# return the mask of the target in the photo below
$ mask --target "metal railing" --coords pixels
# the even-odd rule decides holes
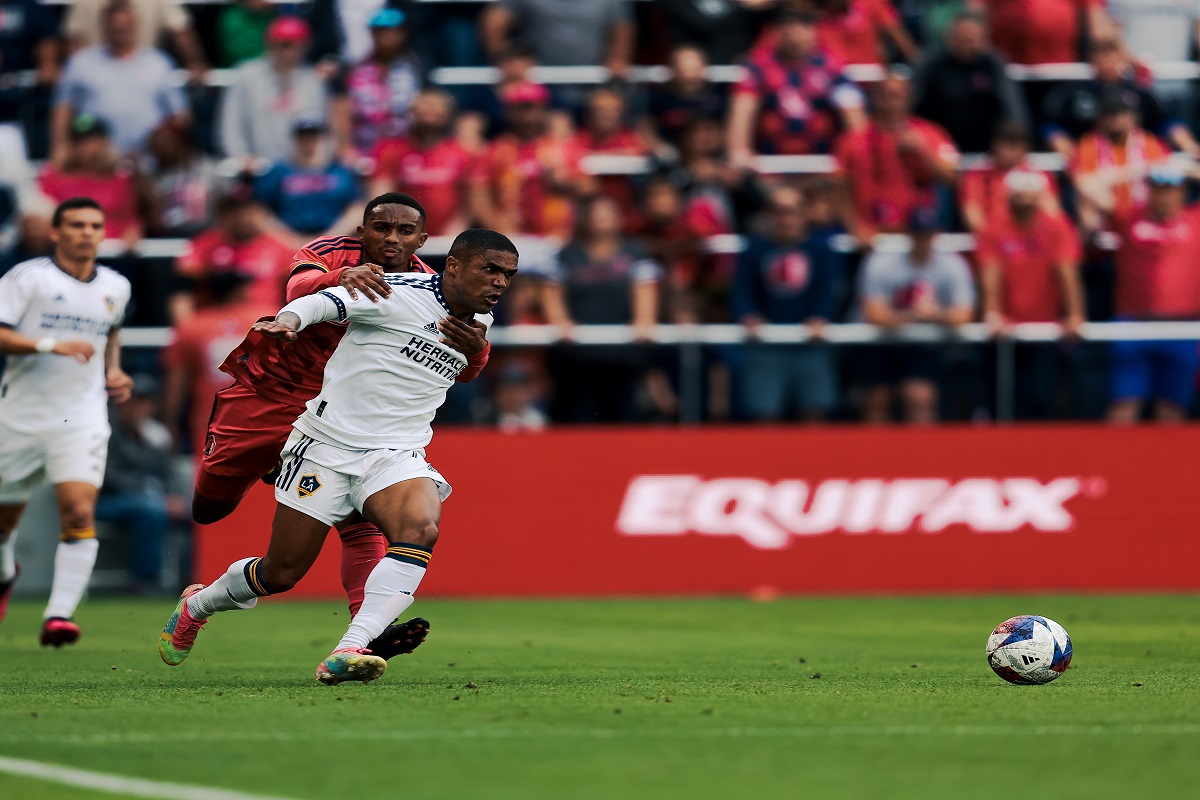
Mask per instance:
[[[744,326],[729,324],[711,325],[657,325],[647,340],[633,327],[625,325],[600,325],[578,326],[571,330],[569,345],[578,347],[651,345],[679,347],[679,390],[681,422],[692,424],[701,422],[703,402],[703,346],[761,343],[771,345],[795,344],[813,341],[807,325],[763,325],[752,337]],[[996,348],[996,417],[1003,422],[1014,419],[1016,385],[1016,346],[1021,343],[1053,343],[1063,338],[1063,328],[1055,323],[1025,323],[1013,325],[1003,336],[996,336],[988,326],[978,322],[950,328],[929,324],[914,324],[893,331],[862,323],[826,325],[819,339],[834,346],[889,345],[908,343],[965,343],[988,344]],[[1172,340],[1200,342],[1200,322],[1113,322],[1084,324],[1080,332],[1083,341],[1153,341]],[[547,325],[494,326],[487,337],[495,347],[546,347],[565,343],[560,329]],[[124,329],[121,340],[126,347],[155,348],[167,345],[172,329],[164,327]]]

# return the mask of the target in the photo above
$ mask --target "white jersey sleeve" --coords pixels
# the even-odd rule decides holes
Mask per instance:
[[[25,315],[29,310],[34,293],[32,274],[31,270],[15,268],[0,278],[0,325],[15,329],[19,327]]]
[[[279,315],[289,312],[296,314],[300,319],[300,331],[313,324],[328,321],[346,322],[352,319],[361,322],[380,318],[384,312],[379,303],[371,301],[360,295],[357,299],[352,298],[345,288],[338,286],[296,299],[280,310]]]

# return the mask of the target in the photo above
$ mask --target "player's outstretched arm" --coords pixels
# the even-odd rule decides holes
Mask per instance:
[[[279,312],[274,321],[256,323],[251,329],[269,337],[294,342],[298,333],[308,326],[318,322],[338,320],[344,322],[351,318],[361,319],[372,315],[372,309],[379,307],[370,302],[357,302],[351,298],[345,288],[337,287],[293,300]]]
[[[295,313],[284,310],[279,313],[274,321],[258,321],[250,329],[266,336],[289,342],[295,341],[298,337],[298,330],[300,326],[300,318]]]

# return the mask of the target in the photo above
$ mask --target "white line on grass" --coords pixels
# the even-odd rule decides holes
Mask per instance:
[[[591,739],[669,738],[690,739],[724,738],[883,737],[918,736],[943,737],[1079,736],[1200,735],[1200,724],[1178,723],[1174,724],[1002,726],[950,725],[932,726],[843,726],[688,728],[529,728],[481,728],[450,730],[397,730],[372,732],[371,739],[397,741],[432,740],[576,738]],[[206,732],[196,731],[176,733],[119,733],[0,736],[0,745],[37,744],[57,744],[83,746],[225,742],[267,742],[286,743],[311,740],[309,736],[289,731],[257,731]],[[363,735],[359,730],[322,732],[322,740],[360,741]]]
[[[53,764],[29,760],[0,757],[0,772],[32,778],[109,793],[163,800],[288,800],[285,798],[248,794],[242,792],[141,779],[76,769]]]

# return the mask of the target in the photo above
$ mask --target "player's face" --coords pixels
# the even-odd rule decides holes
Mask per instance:
[[[51,228],[50,237],[57,250],[63,257],[75,261],[89,261],[95,258],[99,247],[105,237],[105,217],[99,210],[88,208],[66,210],[59,225]]]
[[[473,313],[490,313],[507,290],[517,271],[517,254],[498,251],[486,251],[463,262],[453,257],[447,259],[443,284],[447,300],[456,311],[464,309]]]
[[[357,229],[363,245],[364,262],[377,264],[390,272],[406,271],[415,252],[424,245],[427,237],[418,211],[410,206],[395,204],[384,204],[373,209],[364,224]]]

